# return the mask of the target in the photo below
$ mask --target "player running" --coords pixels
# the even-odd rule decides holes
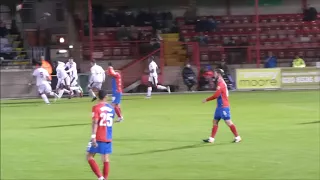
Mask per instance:
[[[203,103],[205,103],[212,100],[217,99],[217,105],[214,116],[212,132],[211,131],[211,136],[207,139],[203,140],[204,142],[209,143],[214,143],[216,134],[218,129],[218,124],[221,118],[222,119],[223,119],[230,129],[234,135],[235,136],[234,141],[236,143],[240,142],[241,138],[238,134],[236,128],[231,119],[230,110],[230,106],[228,98],[229,95],[227,86],[222,76],[223,70],[219,69],[214,71],[214,80],[216,81],[217,89],[214,95],[203,100]]]
[[[171,93],[170,87],[169,86],[167,87],[160,85],[158,85],[158,76],[157,72],[158,68],[157,64],[154,61],[154,57],[152,57],[148,59],[149,63],[149,85],[147,91],[148,91],[147,94],[146,98],[151,98],[152,87],[153,88],[163,90],[167,90],[169,94],[170,93]]]
[[[65,64],[65,68],[67,68],[69,69],[65,72],[69,73],[70,79],[71,80],[70,84],[70,88],[72,91],[76,91],[79,96],[82,97],[83,97],[83,91],[81,87],[79,86],[77,80],[78,82],[77,65],[73,60],[73,58],[69,58],[68,62]]]
[[[98,180],[104,180],[108,178],[109,170],[109,156],[112,152],[112,128],[114,116],[114,107],[106,102],[107,96],[107,92],[103,90],[99,90],[98,95],[99,101],[92,109],[92,131],[91,140],[88,145],[87,152],[87,159],[90,166],[92,170],[98,178]],[[95,153],[101,154],[103,163],[103,175],[102,175],[96,162],[94,159]]]
[[[60,99],[64,93],[65,92],[69,94],[69,97],[70,99],[73,94],[73,93],[70,89],[70,78],[65,70],[65,64],[62,62],[59,61],[55,63],[57,65],[56,69],[58,81],[56,86],[56,90],[59,96]]]
[[[33,76],[36,77],[36,84],[38,88],[38,91],[40,95],[45,102],[45,103],[49,105],[50,103],[47,97],[47,94],[55,97],[55,101],[58,97],[58,95],[53,92],[52,91],[51,85],[49,83],[50,76],[47,70],[41,67],[42,65],[42,63],[41,62],[37,62],[36,65],[39,67],[35,69],[33,73]]]
[[[111,63],[107,64],[109,65],[107,72],[112,78],[112,103],[114,107],[116,113],[118,117],[118,120],[115,122],[120,122],[124,119],[121,113],[120,102],[121,102],[122,94],[122,81],[120,73],[115,71],[113,68]]]
[[[92,102],[96,100],[97,99],[95,93],[95,92],[99,92],[97,91],[101,90],[102,84],[105,80],[105,71],[101,66],[97,65],[95,61],[92,61],[91,64],[91,70],[90,68],[91,74],[88,86],[89,93],[91,94],[92,98]]]

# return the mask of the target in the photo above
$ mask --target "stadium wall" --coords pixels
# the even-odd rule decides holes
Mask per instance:
[[[4,98],[20,98],[35,97],[39,94],[37,94],[36,86],[34,85],[28,85],[28,83],[32,81],[32,71],[30,70],[1,70],[1,99]]]

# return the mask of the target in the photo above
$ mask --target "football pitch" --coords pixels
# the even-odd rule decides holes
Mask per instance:
[[[224,122],[220,122],[215,144],[203,144],[201,140],[210,136],[213,113],[216,105],[215,101],[202,105],[201,100],[212,94],[187,94],[155,95],[150,99],[146,99],[142,96],[123,96],[122,109],[125,118],[124,122],[114,124],[113,150],[110,167],[110,179],[134,179],[138,180],[147,179],[237,179],[241,180],[252,179],[320,179],[320,120],[319,116],[320,91],[272,91],[268,92],[230,92],[231,116],[243,141],[237,144],[231,143],[234,137]],[[85,152],[91,133],[91,108],[93,104],[89,98],[75,98],[70,100],[64,99],[50,105],[45,105],[41,99],[27,100],[1,100],[1,179],[22,179],[26,180],[55,179],[97,179],[92,172],[85,158]],[[96,156],[96,160],[101,164],[100,157]]]

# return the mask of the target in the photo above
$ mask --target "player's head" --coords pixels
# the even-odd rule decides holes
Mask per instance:
[[[107,97],[107,91],[103,90],[99,90],[98,93],[98,97],[100,101],[106,101]]]
[[[108,64],[109,67],[112,67],[112,63],[110,61]]]
[[[92,65],[90,66],[92,66],[96,65],[96,61],[94,60],[92,60],[90,64]]]
[[[154,61],[155,57],[153,56],[151,56],[148,60],[149,63],[153,61]]]
[[[69,63],[72,64],[73,64],[74,60],[73,61],[73,57],[70,57],[68,60]]]
[[[35,64],[37,67],[41,67],[42,66],[42,62],[40,61],[36,61]]]
[[[224,71],[221,69],[215,69],[214,72],[214,79],[216,80],[223,75]]]

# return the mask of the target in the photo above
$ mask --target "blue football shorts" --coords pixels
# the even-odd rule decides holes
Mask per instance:
[[[112,98],[112,103],[115,104],[120,104],[121,102],[122,94],[120,93],[113,93]]]
[[[98,145],[97,147],[93,147],[91,142],[90,141],[87,148],[87,152],[94,154],[98,153],[99,154],[111,154],[112,152],[112,142],[103,142],[97,141],[97,145]]]
[[[215,120],[219,120],[221,119],[225,120],[229,120],[231,119],[230,108],[228,107],[217,107],[215,111],[214,118]]]

